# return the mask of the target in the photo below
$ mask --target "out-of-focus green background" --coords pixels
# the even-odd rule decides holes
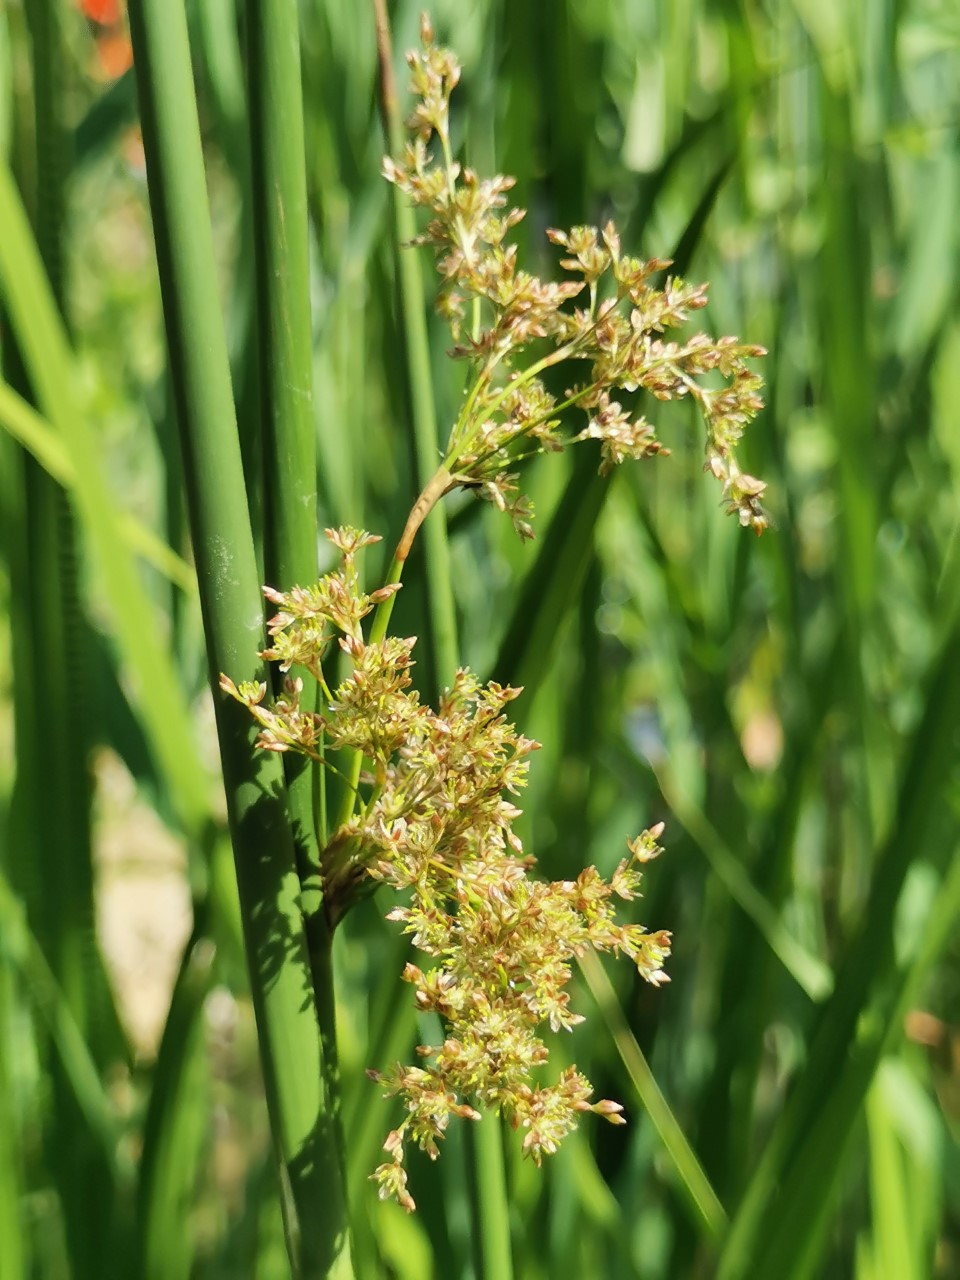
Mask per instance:
[[[532,470],[539,541],[521,546],[498,514],[469,502],[451,508],[463,659],[483,674],[527,686],[515,718],[538,741],[523,830],[545,876],[567,878],[592,861],[609,874],[632,832],[663,818],[667,855],[648,870],[642,921],[675,932],[670,986],[658,993],[611,965],[617,998],[603,1017],[582,985],[575,998],[588,1023],[553,1047],[554,1066],[576,1059],[599,1092],[625,1102],[629,1126],[615,1131],[592,1118],[540,1172],[507,1143],[514,1244],[520,1277],[793,1277],[913,1280],[960,1275],[960,991],[957,920],[960,525],[960,6],[943,0],[447,0],[431,10],[438,35],[464,62],[453,133],[472,167],[516,175],[520,249],[530,270],[558,273],[544,228],[616,219],[627,252],[673,257],[683,275],[712,282],[707,327],[767,346],[768,406],[743,445],[746,468],[765,479],[776,528],[757,541],[719,512],[716,485],[701,473],[699,427],[685,406],[648,408],[672,454],[599,481],[586,447]],[[0,472],[0,1277],[132,1276],[145,1221],[171,1224],[161,1274],[209,1279],[287,1275],[216,781],[216,751],[195,591],[141,561],[154,612],[145,620],[172,656],[191,714],[164,722],[198,779],[205,827],[159,767],[111,576],[91,550],[90,518],[48,486],[4,407]],[[10,0],[0,13],[0,132],[71,334],[74,406],[96,433],[95,462],[121,510],[189,558],[136,104],[121,6]],[[301,2],[322,523],[352,522],[395,539],[415,493],[379,122],[373,13],[362,3]],[[409,1053],[415,1018],[399,1018],[401,954],[376,899],[349,918],[338,939],[341,1051],[352,1207],[363,1276],[469,1276],[463,1142],[454,1132],[438,1164],[413,1163],[417,1216],[378,1203],[365,1179],[394,1115],[362,1070]],[[188,3],[222,289],[247,466],[257,468],[245,94],[234,0]],[[688,1205],[629,1074],[639,1044],[734,1227],[718,1246]],[[441,420],[450,419],[462,385],[438,322],[432,350]],[[395,616],[401,634],[422,631],[422,566],[416,556]],[[58,40],[53,100],[30,59],[39,38]],[[392,11],[397,51],[417,43],[418,3]],[[14,340],[3,329],[4,376],[22,388]],[[56,473],[56,434],[41,432],[41,462]],[[63,134],[43,120],[44,101],[63,109]],[[177,1017],[163,1030],[178,972]]]

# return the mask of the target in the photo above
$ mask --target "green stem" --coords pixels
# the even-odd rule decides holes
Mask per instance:
[[[411,397],[412,418],[418,482],[425,491],[436,471],[440,452],[430,366],[429,345],[425,315],[426,306],[419,258],[403,249],[417,235],[414,211],[394,185],[392,191],[397,272]],[[458,647],[445,514],[441,508],[424,529],[431,656],[437,688],[452,680],[458,664]],[[384,0],[374,0],[380,67],[380,102],[386,138],[392,155],[402,154],[403,128],[392,69],[392,48]]]
[[[317,577],[317,455],[312,399],[312,335],[309,293],[309,242],[298,18],[296,0],[246,0],[247,66],[249,81],[253,215],[257,294],[256,318],[265,479],[265,563],[267,579],[284,590]],[[330,1167],[336,1171],[325,1193],[325,1214],[340,1243],[345,1275],[352,1271],[342,1132],[340,1127],[331,931],[324,911],[319,842],[326,839],[326,784],[324,771],[314,762],[290,752],[284,758],[288,805],[301,883],[314,995],[323,1043],[323,1086],[328,1114]],[[317,680],[303,671],[302,705],[318,710],[321,698]]]
[[[312,360],[308,228],[298,22],[295,0],[277,0],[269,4],[247,0],[246,10],[254,238],[257,299],[255,311],[265,479],[265,568],[267,580],[280,589],[313,582],[317,575],[317,462],[312,400]],[[301,867],[310,863],[315,871],[319,861],[313,798],[315,767],[290,755],[285,762],[290,810],[295,829]],[[303,704],[309,706],[317,695],[311,675],[304,673]]]
[[[379,643],[385,638],[394,603],[396,592],[381,603],[375,611],[370,634],[370,643]],[[397,584],[401,582],[405,561],[395,554],[388,571],[387,584]]]
[[[585,397],[601,384],[593,383],[578,390],[561,402],[554,404],[548,413],[527,422],[503,445],[476,456],[470,463],[470,468],[474,475],[478,474],[479,467],[488,460],[517,441],[526,438],[537,427],[563,413],[566,409],[574,407]],[[511,464],[544,451],[541,447],[526,453],[514,454],[508,459]],[[457,454],[451,449],[444,466],[456,467]],[[494,411],[502,401],[503,395],[500,395],[491,408],[485,407],[485,413]],[[515,388],[520,379],[516,379],[508,390]],[[576,444],[576,436],[572,442]]]
[[[502,1123],[499,1114],[487,1112],[480,1121],[466,1125],[465,1135],[470,1171],[469,1183],[472,1218],[472,1240],[475,1273],[479,1280],[509,1280],[513,1273],[508,1202],[502,1142]]]
[[[361,751],[354,751],[349,754],[344,776],[347,784],[336,819],[336,826],[340,827],[349,821],[353,814],[359,794],[359,783],[363,759]],[[380,644],[385,637],[392,612],[396,593],[393,593],[378,605],[374,613],[369,639],[370,644]],[[387,574],[387,584],[397,584],[401,582],[406,556],[400,556],[398,551],[394,556]]]
[[[405,563],[418,530],[445,492],[451,487],[451,477],[444,468],[436,469],[439,448],[429,364],[429,352],[424,314],[425,303],[418,261],[400,250],[417,232],[412,212],[393,187],[393,205],[398,249],[397,262],[411,390],[418,476],[423,487],[409,515],[386,577],[387,584],[400,584]],[[445,516],[441,508],[424,530],[431,649],[436,683],[441,687],[444,677],[451,679],[458,665],[456,627]],[[380,67],[380,97],[384,128],[391,151],[398,155],[402,149],[402,128],[392,69],[392,55],[388,18],[381,0],[374,0]],[[349,786],[343,795],[335,826],[342,826],[353,815],[362,765],[360,753],[352,753],[346,770]],[[371,628],[370,644],[384,640],[396,597],[392,595],[377,607]]]
[[[484,413],[488,414],[496,412],[504,400],[515,391],[517,387],[531,381],[544,371],[565,361],[576,357],[578,348],[583,342],[583,336],[555,350],[516,374],[508,384],[502,387],[492,400],[484,406]],[[585,388],[555,407],[557,411],[575,403],[591,388]]]
[[[244,484],[218,291],[184,0],[132,0],[129,10],[162,295],[211,677],[224,670],[239,680],[264,678],[264,663],[256,656],[264,644],[261,598]],[[341,1177],[323,1072],[320,1031],[312,997],[312,981],[282,763],[274,754],[254,750],[255,727],[241,705],[217,693],[215,699],[223,771],[266,1094],[280,1183],[284,1225],[292,1274],[298,1278],[351,1275],[342,1215],[326,1211]]]
[[[7,1139],[0,1146],[0,1274],[14,1276],[27,1275],[28,1236],[22,1208],[25,1187],[21,1172],[22,1134],[23,1122],[16,1103],[15,1084],[15,1069],[20,1068],[13,1036],[8,1031],[22,1010],[15,989],[14,976],[6,956],[0,959],[0,1076],[0,1125]]]
[[[435,516],[424,525],[424,533],[431,650],[437,689],[452,679],[459,663],[451,569],[445,515],[438,501],[451,486],[451,474],[446,464],[436,468],[440,452],[433,396],[420,259],[403,249],[416,235],[414,211],[394,185],[392,189],[397,267],[412,400],[414,435],[420,493],[398,546],[390,577],[400,573],[416,532],[435,506]],[[471,1135],[471,1202],[478,1280],[512,1280],[512,1259],[500,1117],[488,1115]],[[403,128],[394,79],[390,33],[384,0],[374,0],[380,69],[381,108],[388,145],[393,156],[403,154]],[[386,608],[375,621],[372,636],[385,631],[390,611]]]

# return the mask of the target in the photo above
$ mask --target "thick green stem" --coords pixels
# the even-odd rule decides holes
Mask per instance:
[[[486,1113],[479,1122],[469,1124],[465,1132],[470,1174],[469,1182],[472,1214],[472,1240],[475,1273],[479,1280],[506,1280],[513,1275],[508,1202],[502,1143],[502,1123],[498,1114]]]
[[[254,235],[257,295],[256,330],[265,479],[265,566],[267,579],[281,590],[315,581],[317,572],[316,447],[312,400],[312,357],[307,206],[297,7],[294,0],[264,4],[259,0],[247,0],[246,9]],[[319,865],[314,808],[314,765],[290,755],[286,761],[289,802],[301,866]],[[316,698],[315,681],[303,672],[305,706]]]
[[[315,581],[317,573],[316,437],[312,401],[312,334],[309,292],[309,243],[298,20],[296,0],[248,0],[246,6],[254,235],[257,290],[256,321],[265,472],[265,554],[267,579],[281,589]],[[342,1133],[340,1125],[331,947],[320,872],[320,839],[326,840],[326,790],[324,773],[316,763],[291,753],[284,757],[288,803],[302,888],[315,1002],[323,1040],[322,1066],[339,1176],[326,1188],[325,1214],[338,1228],[347,1270],[350,1253]],[[303,672],[302,705],[319,707],[319,689],[312,677]]]
[[[152,212],[193,539],[211,676],[225,670],[238,680],[262,679],[263,615],[238,442],[222,319],[219,311],[215,262],[183,0],[132,0],[130,12]],[[345,1276],[351,1273],[343,1217],[327,1213],[340,1173],[334,1125],[323,1076],[321,1047],[282,764],[276,755],[254,751],[255,728],[239,704],[216,693],[217,723],[263,1073],[280,1181],[284,1222],[292,1273],[297,1277]]]

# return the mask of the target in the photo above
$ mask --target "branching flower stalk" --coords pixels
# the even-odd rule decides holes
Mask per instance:
[[[401,924],[428,963],[405,965],[419,1009],[440,1015],[444,1042],[418,1047],[422,1064],[369,1072],[388,1094],[402,1099],[405,1115],[383,1144],[389,1158],[373,1174],[382,1196],[414,1209],[403,1159],[411,1140],[434,1159],[451,1117],[479,1120],[478,1105],[500,1112],[523,1134],[523,1150],[536,1161],[553,1151],[586,1110],[623,1124],[621,1104],[607,1099],[591,1103],[592,1085],[573,1067],[552,1083],[541,1082],[549,1052],[538,1031],[570,1029],[583,1019],[568,1004],[572,960],[589,949],[628,956],[645,980],[660,985],[671,935],[616,921],[613,903],[638,897],[642,865],[658,855],[662,823],[640,834],[608,881],[590,866],[574,880],[544,884],[528,875],[533,863],[513,828],[535,743],[510,724],[505,709],[521,690],[481,681],[462,667],[434,709],[422,703],[409,676],[415,639],[387,635],[390,610],[415,533],[440,497],[456,487],[470,488],[510,515],[519,536],[531,537],[531,506],[512,467],[531,455],[589,439],[599,440],[603,473],[626,459],[666,453],[647,418],[626,412],[614,393],[647,390],[658,400],[692,397],[707,423],[706,468],[721,481],[724,505],[758,533],[766,526],[761,483],[738,468],[734,446],[761,406],[761,380],[744,362],[763,348],[701,334],[669,342],[660,337],[706,304],[706,287],[668,277],[659,289],[650,280],[670,263],[623,256],[614,225],[549,232],[574,280],[549,284],[517,268],[517,248],[504,240],[523,212],[501,213],[512,178],[481,179],[452,160],[448,103],[461,71],[453,54],[434,45],[429,23],[423,19],[421,52],[408,54],[417,101],[405,155],[384,160],[384,175],[432,215],[418,243],[432,245],[443,282],[438,305],[454,333],[454,357],[470,361],[472,377],[440,466],[411,509],[384,586],[366,593],[355,560],[376,537],[349,527],[326,531],[342,562],[313,586],[264,593],[277,610],[269,623],[270,647],[261,655],[286,673],[282,695],[270,702],[266,684],[220,679],[223,691],[245,704],[260,726],[258,745],[267,751],[300,753],[333,769],[329,753],[347,753],[348,802],[321,855],[326,916],[331,930],[360,896],[382,882],[403,896],[387,917]],[[574,360],[587,372],[557,401],[540,375]],[[326,707],[321,713],[300,706],[302,682],[294,667],[315,677]],[[349,674],[333,689],[325,678],[334,644],[351,660]],[[573,408],[587,413],[586,426],[564,436],[562,423]],[[571,305],[585,290],[587,306]]]
[[[633,416],[614,395],[645,390],[661,401],[691,397],[701,410],[707,429],[705,466],[721,483],[724,506],[759,534],[768,523],[760,501],[765,484],[741,470],[734,454],[744,428],[762,407],[762,379],[745,361],[766,354],[760,346],[698,333],[674,342],[660,336],[684,325],[707,301],[707,286],[668,276],[660,288],[651,281],[671,264],[665,259],[643,260],[623,254],[615,224],[548,231],[549,240],[567,252],[560,265],[575,277],[562,283],[546,282],[517,267],[517,247],[506,239],[525,214],[517,207],[504,211],[514,178],[500,175],[486,180],[452,160],[449,99],[460,78],[460,66],[453,52],[436,46],[428,19],[421,24],[422,51],[407,54],[417,104],[408,122],[412,137],[401,158],[385,157],[383,174],[431,217],[415,244],[432,246],[443,282],[437,306],[450,325],[455,344],[451,354],[470,363],[472,375],[442,463],[414,506],[395,556],[402,564],[421,521],[441,495],[459,486],[472,489],[510,515],[520,536],[531,537],[531,503],[519,490],[514,466],[532,455],[590,439],[600,440],[602,473],[625,460],[667,453],[645,415]],[[549,369],[575,362],[586,371],[557,401],[540,377]],[[574,407],[587,413],[587,423],[572,434],[562,434],[563,416]],[[533,346],[537,357],[522,368],[519,358]],[[712,386],[711,374],[719,374],[727,384]],[[585,293],[586,305],[569,306]],[[470,332],[463,331],[469,303]]]
[[[301,678],[287,676],[282,696],[269,706],[266,682],[236,684],[222,676],[221,688],[247,706],[261,727],[258,743],[264,750],[297,752],[319,761],[327,750],[356,750],[364,760],[355,812],[336,832],[323,853],[324,896],[332,928],[369,882],[384,882],[410,900],[389,912],[433,963],[425,970],[409,962],[402,976],[415,987],[418,1008],[439,1013],[448,1032],[442,1045],[419,1047],[427,1066],[400,1066],[370,1074],[404,1102],[407,1115],[384,1144],[391,1158],[375,1172],[382,1193],[413,1209],[403,1163],[404,1143],[412,1139],[433,1158],[451,1116],[480,1119],[473,1102],[501,1111],[524,1132],[524,1149],[536,1160],[555,1150],[581,1112],[591,1110],[621,1124],[621,1105],[608,1099],[590,1104],[591,1085],[573,1068],[551,1086],[532,1082],[549,1055],[536,1030],[546,1022],[556,1032],[583,1020],[569,1008],[570,963],[585,947],[628,955],[648,982],[665,982],[662,964],[670,949],[669,934],[615,922],[611,900],[636,898],[641,881],[638,866],[659,854],[659,826],[638,836],[608,883],[590,866],[575,880],[548,884],[533,880],[514,823],[521,813],[511,799],[526,785],[528,758],[539,744],[519,734],[503,712],[521,690],[480,681],[462,668],[436,710],[423,705],[411,684],[413,637],[364,641],[361,621],[396,590],[395,584],[366,595],[360,588],[355,555],[376,538],[350,528],[327,531],[343,562],[311,589],[265,593],[280,608],[268,625],[273,644],[262,655],[288,672],[296,664],[316,676],[328,705],[322,715],[300,707]],[[352,661],[350,674],[331,692],[324,675],[324,661],[335,640]]]

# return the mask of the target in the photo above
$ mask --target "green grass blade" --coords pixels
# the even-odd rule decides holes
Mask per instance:
[[[203,776],[191,749],[192,737],[186,701],[167,652],[160,642],[154,609],[140,583],[118,527],[118,511],[99,467],[97,440],[72,390],[74,377],[69,347],[8,167],[0,163],[0,223],[5,229],[0,241],[0,287],[39,406],[66,446],[76,479],[75,493],[80,517],[94,547],[112,605],[112,625],[124,663],[134,681],[134,696],[158,763],[169,783],[171,798],[187,830],[198,830],[209,812]]]
[[[53,480],[69,491],[75,488],[77,480],[68,450],[52,426],[0,377],[0,425],[31,454]],[[196,581],[193,569],[156,534],[133,516],[123,512],[118,518],[124,539],[130,548],[155,570],[186,594],[196,594]]]
[[[905,1181],[905,1171],[896,1131],[885,1102],[879,1078],[875,1078],[867,1096],[866,1109],[870,1146],[870,1182],[876,1260],[882,1273],[908,1280],[924,1280],[915,1270],[908,1213],[909,1198]]]
[[[538,549],[537,557],[520,589],[492,671],[498,679],[522,685],[531,701],[543,674],[549,670],[560,626],[571,601],[579,596],[593,552],[593,533],[608,493],[610,478],[597,475],[596,455],[589,449],[581,449],[574,454],[571,477]],[[703,234],[731,164],[726,160],[708,182],[682,232],[671,258],[678,274],[684,274]],[[658,193],[667,173],[686,148],[700,136],[695,129],[677,148],[651,188]],[[643,220],[649,215],[649,204]]]
[[[720,1275],[782,1275],[787,1280],[816,1280],[836,1191],[868,1093],[884,1054],[892,1050],[902,1035],[903,1019],[934,965],[954,938],[960,913],[960,858],[954,856],[923,930],[921,946],[912,962],[900,971],[865,1012],[856,1037],[828,1096],[780,1187],[780,1201],[790,1212],[774,1215],[767,1224],[761,1247],[749,1271],[728,1272],[726,1254],[722,1260]]]
[[[0,870],[0,936],[6,960],[16,969],[39,1016],[48,1026],[66,1077],[89,1131],[94,1137],[108,1167],[116,1173],[119,1126],[84,1037],[69,1007],[38,942],[29,929],[21,905],[14,894],[4,873]]]
[[[75,168],[94,163],[112,146],[123,131],[135,125],[137,114],[135,77],[132,68],[128,68],[99,96],[79,122],[73,132],[72,149]]]
[[[200,1156],[207,1137],[209,1107],[209,1073],[202,1015],[211,980],[214,948],[195,931],[186,949],[176,981],[155,1067],[143,1138],[137,1197],[138,1274],[157,1280],[190,1280],[196,1245],[187,1223],[189,1216],[186,1210],[193,1200]]]
[[[830,993],[835,983],[828,965],[812,954],[797,941],[783,923],[774,907],[755,886],[742,863],[727,845],[696,803],[683,794],[676,785],[667,767],[656,771],[661,791],[671,811],[703,853],[714,873],[747,916],[751,919],[781,963],[811,1000],[822,1002]]]
[[[650,1067],[630,1029],[611,982],[595,952],[585,952],[579,961],[582,974],[612,1037],[644,1108],[659,1136],[687,1198],[695,1226],[715,1244],[721,1240],[727,1228],[726,1214],[703,1169],[660,1089]]]
[[[539,546],[537,557],[518,591],[514,608],[492,669],[493,676],[500,681],[523,686],[529,705],[544,674],[549,670],[563,619],[582,586],[593,554],[593,531],[607,495],[610,480],[596,475],[596,459],[589,450],[583,449],[574,455],[570,480]]]
[[[848,1063],[848,1055],[857,1041],[857,1025],[870,1003],[871,995],[889,981],[894,962],[894,919],[905,876],[922,843],[953,760],[952,743],[960,712],[960,635],[955,635],[943,650],[931,680],[923,718],[915,730],[902,773],[896,816],[887,841],[876,862],[871,891],[859,928],[836,975],[835,989],[824,1007],[808,1061],[767,1146],[732,1225],[720,1272],[722,1280],[751,1276],[771,1229],[771,1202],[787,1208],[790,1231],[802,1236],[804,1216],[818,1219],[823,1209],[822,1196],[800,1189],[797,1204],[788,1199],[788,1171],[817,1160],[817,1151],[825,1162],[859,1114],[877,1059],[859,1055]],[[824,1098],[828,1098],[833,1128],[823,1125]],[[950,911],[950,893],[945,890],[938,911]],[[930,926],[924,945],[927,954],[936,931]],[[795,1177],[789,1177],[790,1187],[803,1188]],[[814,1146],[815,1136],[822,1135],[819,1149]]]

